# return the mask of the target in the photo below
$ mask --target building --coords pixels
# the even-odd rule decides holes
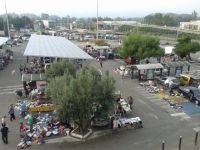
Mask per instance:
[[[49,15],[45,13],[42,13],[41,15],[41,19],[46,20],[44,19],[49,19]]]
[[[196,20],[198,21],[183,22],[180,22],[180,29],[187,30],[196,30],[200,31],[200,20]]]
[[[55,28],[56,26],[56,21],[52,20],[42,20],[45,27],[46,28]]]
[[[42,21],[38,20],[37,20],[35,21],[34,22],[33,27],[34,31],[40,31],[44,29],[44,25]]]
[[[133,26],[131,25],[136,25],[139,23],[135,21],[99,21],[98,24],[100,30],[118,30],[119,27],[124,25],[128,25]]]

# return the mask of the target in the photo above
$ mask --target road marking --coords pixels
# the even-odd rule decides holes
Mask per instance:
[[[157,105],[162,106],[168,105],[162,101],[158,101],[154,103]]]
[[[0,95],[7,94],[11,94],[15,93],[16,90],[21,89],[24,87],[21,85],[14,85],[12,86],[8,86],[0,87]]]
[[[183,112],[179,113],[177,113],[171,114],[169,115],[176,117],[177,116],[181,116],[186,114]]]
[[[152,94],[153,95],[149,94],[148,97],[145,98],[152,99],[153,98],[154,99],[158,98],[156,96]]]
[[[193,128],[194,131],[199,132],[200,130],[200,126],[198,127]]]
[[[148,107],[151,111],[155,111],[154,110],[151,106],[147,105],[147,103],[140,99],[137,99],[139,102],[145,105],[147,106],[145,107]]]
[[[0,89],[9,88],[15,88],[19,87],[19,88],[23,86],[21,85],[14,85],[12,86],[4,86],[2,87],[1,85]]]
[[[7,94],[14,94],[15,92],[16,91],[11,91],[9,92],[0,92],[0,95]]]
[[[141,103],[147,105],[146,102],[142,101],[144,100],[138,99],[137,100]]]
[[[159,102],[163,100],[156,98],[150,99],[151,102]]]
[[[183,113],[178,113],[170,114],[171,116],[176,117],[180,117],[180,120],[187,120],[191,118],[191,117],[186,114],[187,113],[181,112]]]
[[[159,119],[157,115],[153,113],[149,113],[150,117],[151,116],[157,120],[159,120]]]

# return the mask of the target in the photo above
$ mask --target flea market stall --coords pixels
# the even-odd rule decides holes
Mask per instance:
[[[18,148],[25,148],[30,146],[32,142],[40,144],[46,143],[44,141],[44,137],[49,137],[55,135],[69,135],[69,126],[60,122],[57,118],[56,111],[51,99],[46,95],[45,89],[47,85],[46,78],[41,68],[42,66],[44,67],[46,65],[42,65],[40,60],[45,60],[41,58],[65,58],[74,60],[75,59],[93,59],[93,58],[67,39],[63,37],[59,37],[42,35],[37,35],[33,34],[30,38],[24,53],[24,56],[27,56],[27,63],[29,63],[28,57],[34,57],[33,61],[30,65],[20,66],[22,77],[23,86],[25,95],[25,99],[20,97],[15,107],[21,111],[25,112],[25,116],[23,112],[21,117],[24,118],[25,130],[23,130],[22,141],[18,144]],[[23,93],[20,93],[19,96],[23,95]],[[32,117],[32,125],[30,121]]]
[[[187,61],[176,61],[174,62],[166,62],[165,64],[168,68],[168,76],[178,76],[182,73],[185,72],[189,72],[190,70],[190,68],[191,64]]]
[[[162,76],[162,69],[164,68],[162,64],[161,63],[157,63],[155,64],[144,64],[132,65],[132,69],[134,69],[138,70],[138,74],[139,80],[145,80],[154,79],[155,75],[155,69],[160,69],[161,74]]]

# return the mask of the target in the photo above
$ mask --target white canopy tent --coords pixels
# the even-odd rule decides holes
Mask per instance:
[[[9,38],[5,37],[0,37],[0,46],[7,42]]]
[[[24,56],[46,57],[62,58],[77,59],[93,59],[93,58],[81,49],[71,42],[63,37],[50,36],[46,35],[38,35],[32,34],[30,38],[24,53]]]

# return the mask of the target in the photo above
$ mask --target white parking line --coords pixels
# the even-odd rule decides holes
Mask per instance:
[[[11,91],[9,92],[0,92],[0,95],[7,94],[14,94],[15,92],[16,91]]]
[[[180,120],[187,120],[191,118],[191,117],[186,114],[187,113],[181,112],[183,113],[178,113],[170,114],[171,116],[176,117],[180,117]]]
[[[198,127],[193,128],[194,131],[199,132],[200,130],[200,126]]]
[[[153,98],[148,101],[155,102],[161,102],[162,100],[157,98]]]
[[[177,116],[181,116],[186,114],[183,112],[179,113],[177,113],[171,114],[169,115],[176,117]]]
[[[159,119],[157,115],[153,113],[149,113],[150,117],[151,116],[157,120],[159,120]]]

